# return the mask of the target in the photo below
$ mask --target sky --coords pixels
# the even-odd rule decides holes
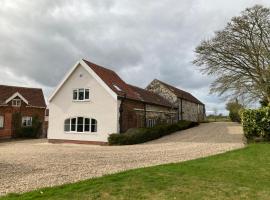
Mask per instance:
[[[160,1],[152,0],[138,0],[134,1],[126,0],[53,0],[37,0],[33,1],[21,0],[0,0],[0,84],[33,87],[41,87],[47,99],[71,67],[79,60],[83,58],[116,71],[122,79],[128,83],[139,86],[144,88],[155,78],[166,82],[189,92],[206,104],[206,110],[209,115],[216,107],[219,113],[227,114],[225,107],[226,101],[214,94],[209,94],[209,86],[215,77],[209,77],[200,73],[197,66],[191,64],[195,57],[194,51],[201,41],[212,38],[215,31],[222,30],[233,16],[237,16],[246,8],[259,4],[270,7],[270,0],[164,0]]]

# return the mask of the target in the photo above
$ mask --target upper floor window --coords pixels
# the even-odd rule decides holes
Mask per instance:
[[[80,88],[78,89],[74,89],[73,92],[73,100],[82,101],[89,100],[89,89],[84,88]]]
[[[32,126],[32,117],[27,116],[23,116],[22,119],[22,125],[23,127],[27,127]]]
[[[65,120],[64,124],[64,128],[65,132],[97,132],[97,121],[96,119],[81,117],[76,117],[72,118],[69,118]]]
[[[21,100],[19,99],[13,99],[12,102],[12,106],[16,107],[20,107],[21,105]]]
[[[4,116],[0,116],[0,128],[4,128]]]

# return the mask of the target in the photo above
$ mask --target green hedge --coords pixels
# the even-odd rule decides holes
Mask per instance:
[[[241,113],[241,117],[244,133],[246,137],[246,138],[250,139],[256,137],[262,137],[268,139],[270,139],[270,107],[262,107],[264,108],[256,109],[251,109],[243,110]]]
[[[172,133],[178,131],[186,129],[192,127],[196,126],[199,124],[197,122],[183,121],[179,121],[181,122],[175,124],[169,125],[158,125],[152,128],[139,128],[129,129],[126,133],[120,134],[111,134],[108,139],[110,145],[126,145],[142,143],[153,140]]]

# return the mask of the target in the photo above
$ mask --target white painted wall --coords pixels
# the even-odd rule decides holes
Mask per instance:
[[[78,140],[85,141],[97,141],[106,142],[109,134],[118,132],[118,104],[117,99],[113,98],[109,93],[102,85],[87,72],[85,68],[80,65],[75,70],[67,80],[65,83],[52,99],[49,105],[50,114],[49,115],[49,120],[48,139]],[[76,117],[78,116],[87,117],[96,119],[98,124],[97,127],[97,132],[93,133],[73,133],[64,131],[64,119],[72,117]],[[76,102],[72,100],[73,94],[73,88],[90,88],[90,101],[86,102]]]

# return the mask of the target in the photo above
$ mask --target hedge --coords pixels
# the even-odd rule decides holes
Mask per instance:
[[[149,141],[160,138],[161,137],[172,133],[178,131],[193,127],[198,125],[198,123],[197,122],[183,121],[179,121],[181,122],[175,124],[169,125],[158,125],[152,128],[137,128],[129,129],[126,133],[120,134],[111,134],[108,139],[110,145],[127,145],[143,143]]]
[[[264,108],[256,109],[248,109],[241,111],[241,119],[245,136],[245,137],[249,139],[257,137],[261,137],[266,139],[270,139],[270,107],[262,107]]]

